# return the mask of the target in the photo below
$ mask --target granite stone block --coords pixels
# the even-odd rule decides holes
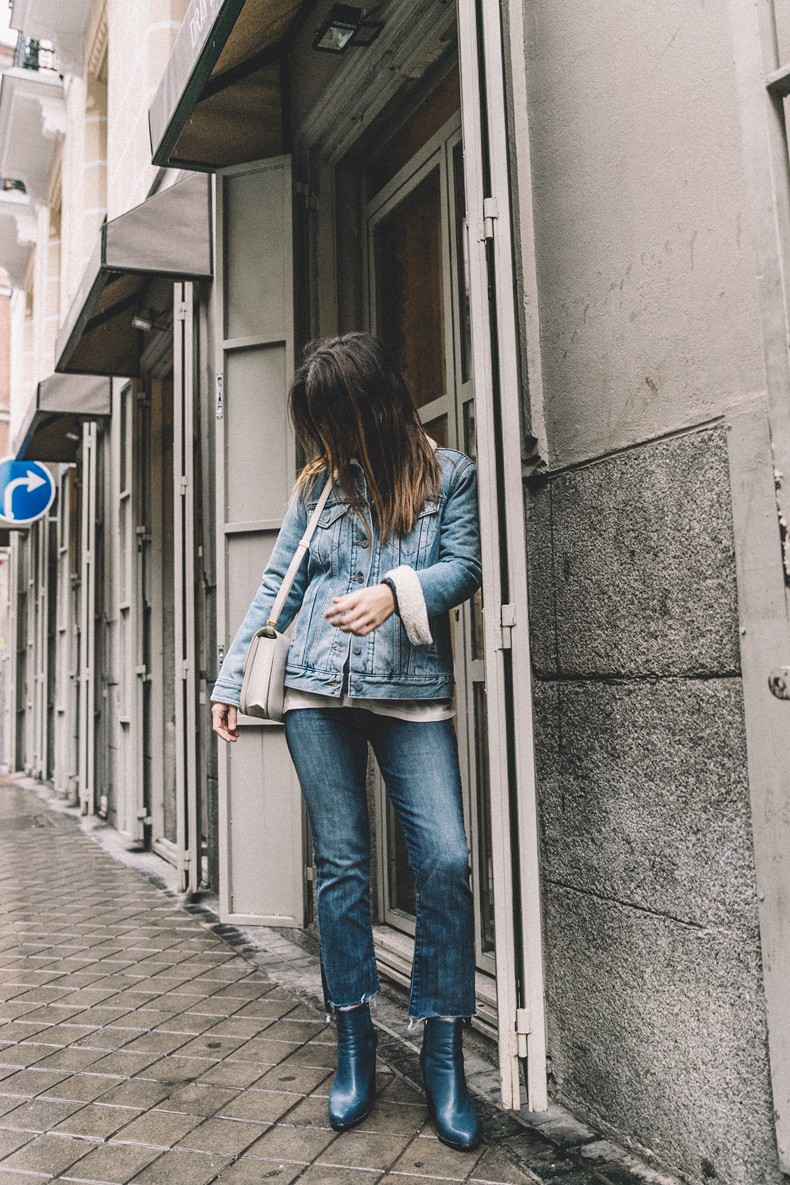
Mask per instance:
[[[630,906],[550,882],[543,886],[547,948],[547,1019],[555,1098],[596,1125],[600,1123],[649,1148],[666,1167],[694,1181],[719,1180],[731,1185],[782,1185],[776,1160],[759,948],[722,927],[690,925],[659,912]]]
[[[552,477],[531,492],[528,525],[531,639],[537,676],[582,676],[723,674],[739,671],[738,627],[733,532],[725,431],[717,426],[652,443]]]
[[[547,878],[585,892],[668,913],[691,925],[726,928],[756,942],[757,908],[740,678],[701,680],[670,679],[653,682],[605,683],[592,680],[538,684],[534,690],[543,869]]]

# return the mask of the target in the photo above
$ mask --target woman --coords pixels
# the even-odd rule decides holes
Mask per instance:
[[[330,474],[333,488],[278,623],[282,629],[299,613],[288,657],[284,722],[287,741],[308,810],[315,852],[321,966],[327,1011],[334,1013],[338,1034],[338,1065],[328,1103],[332,1127],[345,1130],[367,1117],[375,1096],[375,1035],[367,1001],[379,991],[370,910],[370,841],[366,789],[367,752],[370,742],[404,832],[417,891],[416,926],[410,1001],[411,1020],[424,1021],[421,1061],[428,1103],[441,1140],[456,1150],[475,1147],[479,1129],[464,1077],[461,1024],[475,1012],[473,910],[457,748],[452,722],[453,664],[449,612],[476,592],[481,578],[475,468],[464,454],[436,447],[424,432],[404,380],[377,340],[360,332],[318,343],[294,376],[289,407],[296,436],[307,457],[261,585],[223,663],[212,694],[214,731],[228,743],[238,739],[236,721],[245,655],[253,634],[266,623],[277,590]]]

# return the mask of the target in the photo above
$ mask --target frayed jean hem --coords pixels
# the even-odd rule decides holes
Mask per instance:
[[[336,1004],[330,1000],[326,1002],[325,1009],[325,1019],[327,1023],[334,1019],[334,1015],[338,1010],[351,1009],[372,1002],[375,1009],[376,1006],[376,998],[381,989],[377,987],[374,991],[363,993],[360,999],[347,1004]]]
[[[460,1019],[469,1024],[472,1018],[477,1015],[476,1011],[471,1013],[455,1015],[446,1011],[444,1012],[436,1012],[409,1017],[408,1026],[408,1031],[411,1032],[418,1025],[429,1019]]]

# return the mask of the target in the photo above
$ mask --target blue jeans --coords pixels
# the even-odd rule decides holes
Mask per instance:
[[[317,909],[326,1010],[360,1003],[380,990],[374,953],[370,895],[370,835],[366,787],[368,741],[372,747],[403,830],[416,886],[416,927],[409,1010],[411,1018],[475,1014],[473,901],[469,876],[469,851],[464,830],[457,744],[451,721],[416,722],[376,715],[363,709],[296,709],[285,714],[286,737],[309,813],[317,874]]]

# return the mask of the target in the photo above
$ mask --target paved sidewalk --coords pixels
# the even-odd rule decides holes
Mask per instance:
[[[209,900],[191,906],[167,888],[167,864],[152,855],[126,853],[113,830],[94,819],[81,820],[37,782],[0,778],[0,1185],[24,1185],[47,1181],[159,1185],[249,1185],[261,1183],[320,1185],[522,1185],[681,1185],[598,1134],[554,1103],[541,1115],[504,1113],[495,1105],[499,1089],[486,1044],[474,1033],[467,1044],[467,1076],[475,1091],[486,1144],[471,1154],[456,1154],[439,1143],[425,1112],[415,1043],[400,1005],[383,995],[374,1016],[379,1032],[378,1099],[374,1113],[354,1131],[338,1135],[327,1125],[326,1100],[334,1065],[334,1029],[323,1022],[317,959],[273,929],[240,930],[219,923]]]
[[[327,1185],[411,1185],[418,1181],[484,1182],[511,1185],[532,1180],[491,1147],[465,1156],[443,1147],[434,1136],[420,1093],[381,1064],[379,1068],[380,1097],[373,1115],[352,1132],[336,1135],[326,1121],[326,1101],[334,1059],[334,1032],[319,1013],[269,978],[151,883],[104,852],[65,814],[50,811],[33,792],[0,780],[0,1185],[21,1185],[48,1180],[156,1185],[248,1185],[266,1182]]]

